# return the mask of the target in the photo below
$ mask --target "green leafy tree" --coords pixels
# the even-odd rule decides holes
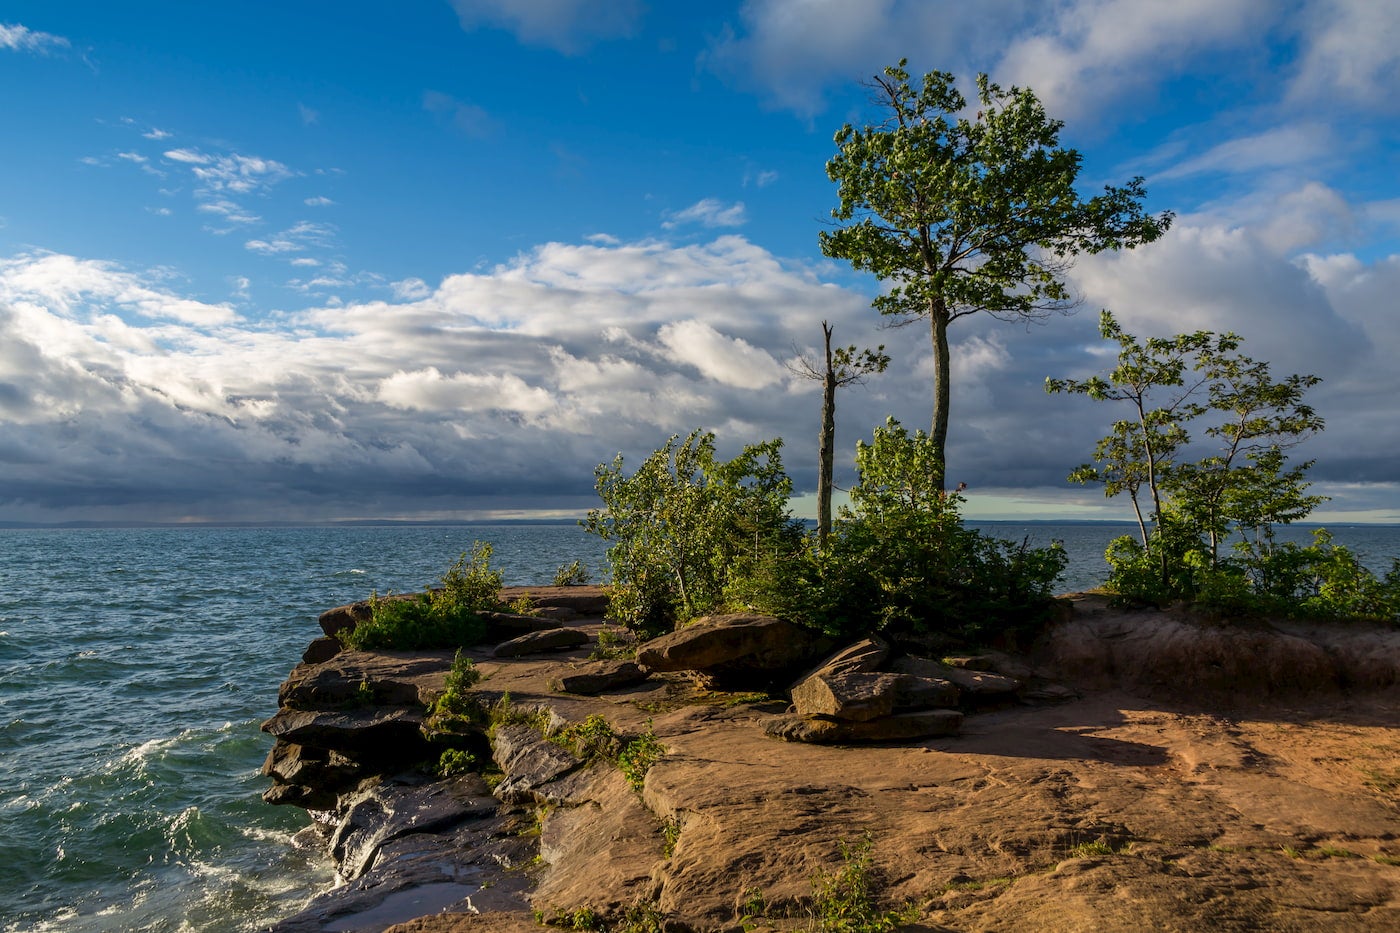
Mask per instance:
[[[1073,482],[1103,484],[1106,497],[1128,495],[1139,523],[1139,539],[1118,539],[1108,550],[1115,588],[1160,601],[1194,595],[1197,578],[1221,565],[1220,544],[1229,533],[1239,532],[1243,551],[1254,556],[1254,569],[1273,546],[1273,526],[1303,519],[1324,497],[1306,494],[1305,474],[1312,462],[1288,466],[1284,451],[1324,427],[1322,418],[1303,400],[1306,390],[1321,381],[1312,375],[1292,375],[1275,382],[1267,365],[1239,353],[1240,338],[1232,333],[1218,334],[1208,331],[1142,340],[1126,332],[1107,310],[1100,319],[1100,335],[1118,345],[1117,366],[1106,376],[1097,375],[1083,380],[1047,378],[1047,392],[1077,394],[1126,406],[1131,416],[1114,422],[1112,432],[1098,442],[1094,464],[1083,464],[1069,475]],[[1203,433],[1212,451],[1194,460],[1190,429],[1198,419],[1205,419]]]
[[[590,511],[583,524],[587,530],[614,543],[607,552],[614,584],[610,613],[624,623],[651,635],[668,629],[679,621],[723,607],[727,588],[735,577],[765,560],[775,548],[792,549],[800,534],[787,509],[792,483],[782,469],[780,439],[748,446],[731,461],[716,458],[714,434],[695,430],[683,440],[675,434],[629,476],[621,455],[595,469],[596,487],[605,508]]]
[[[821,382],[823,389],[821,426],[819,440],[818,497],[818,545],[823,548],[827,546],[832,526],[832,502],[834,486],[834,462],[836,391],[841,387],[863,383],[868,375],[884,372],[890,360],[881,344],[876,350],[860,350],[854,345],[833,349],[832,344],[833,327],[823,320],[824,360],[821,368],[803,356],[790,368],[797,375]]]
[[[948,328],[955,320],[982,312],[1003,320],[1029,320],[1073,307],[1074,301],[1062,277],[1076,255],[1133,247],[1159,238],[1170,225],[1171,215],[1149,216],[1140,207],[1145,194],[1141,177],[1083,199],[1075,188],[1082,160],[1079,152],[1058,145],[1062,122],[1049,118],[1032,90],[1013,87],[1005,91],[981,74],[977,81],[978,109],[974,118],[959,116],[968,105],[949,72],[929,72],[915,89],[902,61],[875,77],[871,90],[886,119],[859,129],[847,123],[834,137],[840,152],[826,164],[827,175],[838,184],[839,206],[831,211],[838,228],[819,234],[824,255],[846,260],[892,286],[873,303],[881,313],[907,322],[926,317],[932,339],[935,383],[931,436],[941,485],[949,420],[951,371]]]

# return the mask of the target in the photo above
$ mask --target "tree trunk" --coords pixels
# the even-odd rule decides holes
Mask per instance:
[[[818,498],[818,544],[821,549],[825,550],[832,528],[832,499],[834,483],[834,418],[837,377],[834,371],[831,345],[832,327],[823,321],[825,349],[825,369],[823,381],[822,419],[820,436]]]
[[[950,394],[950,355],[947,332],[949,321],[945,302],[940,298],[933,298],[931,302],[929,315],[934,356],[934,377],[935,383],[931,438],[938,463],[939,474],[936,478],[937,487],[940,492],[945,490],[946,464],[945,451],[949,420]]]

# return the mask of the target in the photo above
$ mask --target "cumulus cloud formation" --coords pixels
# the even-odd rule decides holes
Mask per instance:
[[[567,54],[578,54],[597,41],[632,36],[638,27],[643,11],[641,0],[451,0],[463,28],[470,31],[487,25],[508,29],[523,43],[548,47]]]
[[[894,359],[889,371],[839,396],[838,449],[847,452],[889,413],[918,428],[930,417],[927,336],[923,322],[882,333],[866,296],[832,285],[737,235],[682,246],[656,240],[543,244],[493,269],[448,277],[435,287],[414,278],[392,284],[393,300],[329,305],[246,323],[229,307],[184,298],[152,275],[67,256],[28,253],[0,263],[0,453],[7,480],[0,512],[6,518],[55,519],[76,515],[160,519],[404,516],[470,513],[473,507],[583,509],[592,504],[591,468],[622,450],[633,462],[673,433],[701,425],[718,431],[723,450],[780,435],[799,490],[814,482],[819,397],[817,384],[793,376],[779,361],[816,351],[823,319],[834,323],[837,343],[885,344]],[[1319,480],[1344,485],[1346,508],[1359,508],[1377,488],[1394,498],[1393,465],[1400,456],[1400,429],[1389,415],[1400,378],[1386,362],[1400,353],[1400,332],[1387,297],[1400,288],[1400,257],[1371,262],[1341,253],[1285,258],[1251,232],[1199,221],[1183,223],[1152,248],[1080,262],[1074,283],[1089,308],[1112,307],[1127,326],[1145,334],[1203,328],[1239,330],[1253,356],[1274,361],[1276,373],[1315,372],[1328,380],[1315,399],[1331,425],[1311,450]],[[1063,476],[1086,457],[1115,414],[1042,393],[1046,375],[1081,376],[1108,366],[1091,311],[1026,329],[971,318],[955,327],[950,474],[979,493],[1013,487],[1052,499],[1096,502],[1096,492],[1069,490]]]

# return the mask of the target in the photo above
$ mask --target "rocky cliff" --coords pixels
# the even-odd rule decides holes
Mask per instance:
[[[269,802],[303,806],[317,818],[302,840],[326,848],[346,882],[277,927],[281,931],[540,929],[539,922],[594,929],[878,928],[891,924],[931,930],[1400,929],[1400,632],[1372,627],[1216,627],[1177,614],[1113,612],[1097,597],[1075,598],[1033,654],[929,659],[877,640],[837,646],[761,617],[723,617],[639,647],[634,661],[588,659],[626,648],[600,617],[602,595],[590,588],[530,592],[548,618],[494,620],[492,641],[470,651],[483,678],[472,690],[489,711],[473,749],[481,771],[439,778],[426,707],[441,691],[453,658],[446,652],[356,654],[318,640],[281,689],[281,710],[263,727],[278,739],[268,759]],[[353,622],[358,609],[345,606],[322,617],[327,632]],[[628,749],[651,748],[642,768]]]

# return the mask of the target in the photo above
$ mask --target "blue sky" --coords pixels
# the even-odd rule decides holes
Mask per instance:
[[[784,367],[834,322],[838,343],[888,344],[892,371],[842,395],[837,447],[847,451],[889,413],[916,427],[928,421],[931,372],[923,329],[884,330],[868,303],[878,284],[820,256],[816,235],[836,201],[823,169],[841,123],[874,117],[860,82],[904,56],[915,73],[934,68],[1034,88],[1084,157],[1084,191],[1146,175],[1149,208],[1178,215],[1167,238],[1131,253],[1081,259],[1069,280],[1084,304],[1078,314],[1029,328],[971,319],[956,324],[949,478],[968,482],[972,517],[1122,517],[1125,506],[1064,482],[1113,417],[1084,401],[1043,395],[1045,376],[1084,376],[1106,366],[1095,313],[1107,306],[1135,333],[1237,330],[1251,355],[1326,380],[1312,397],[1329,427],[1305,446],[1328,520],[1400,520],[1400,307],[1400,6],[1359,0],[1067,0],[1063,3],[776,0],[688,5],[584,0],[433,0],[397,5],[19,2],[0,15],[0,521],[405,518],[462,518],[575,513],[592,505],[592,466],[621,451],[633,459],[697,425],[717,431],[723,449],[781,434],[799,488],[813,484],[819,392]]]

